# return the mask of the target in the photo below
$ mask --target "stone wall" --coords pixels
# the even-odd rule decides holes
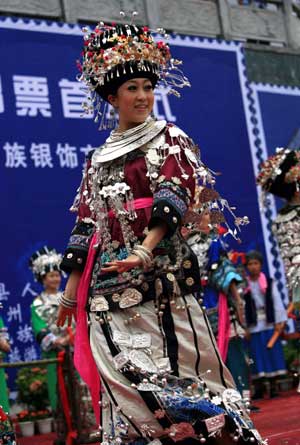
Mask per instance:
[[[248,71],[251,80],[272,83],[285,83],[291,85],[300,85],[300,11],[294,4],[293,0],[268,0],[265,8],[258,8],[259,1],[249,0],[250,5],[243,6],[239,0],[103,0],[0,0],[0,15],[12,15],[62,21],[70,23],[95,23],[100,19],[106,22],[128,22],[128,18],[122,18],[119,13],[122,8],[129,16],[134,9],[139,12],[135,20],[136,24],[145,24],[154,29],[162,27],[171,32],[232,40],[238,40],[246,42],[246,59]]]

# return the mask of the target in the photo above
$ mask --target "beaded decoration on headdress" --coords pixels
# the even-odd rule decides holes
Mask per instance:
[[[183,62],[172,58],[169,47],[165,40],[168,36],[162,28],[155,31],[161,34],[164,40],[155,41],[148,27],[142,27],[134,25],[106,25],[101,21],[91,33],[88,28],[84,27],[84,46],[82,54],[82,63],[78,62],[78,67],[80,74],[77,79],[85,83],[88,89],[87,101],[83,103],[84,113],[94,113],[96,122],[100,121],[99,129],[111,128],[106,116],[110,106],[107,102],[108,93],[107,88],[114,86],[118,87],[127,80],[136,77],[149,77],[154,87],[157,82],[168,89],[168,93],[180,97],[178,89],[191,85],[178,66]]]
[[[300,170],[300,152],[293,150],[282,148],[277,148],[275,154],[271,156],[261,164],[260,171],[257,177],[257,184],[261,186],[262,190],[262,202],[264,206],[267,202],[266,193],[270,193],[276,196],[288,199],[293,194],[295,190],[299,190]]]
[[[280,148],[276,148],[276,154],[271,156],[265,161],[261,164],[260,171],[256,180],[257,184],[261,186],[263,190],[268,191],[276,177],[282,173],[280,166],[286,158],[286,156],[290,153],[290,149]]]
[[[298,163],[290,168],[288,172],[285,175],[285,182],[288,183],[298,183],[300,179],[300,152],[296,152],[296,155],[298,159],[299,163]]]
[[[33,254],[29,261],[29,266],[33,273],[36,280],[40,281],[42,277],[46,275],[48,272],[57,271],[61,272],[60,266],[62,259],[62,255],[58,253],[55,249],[45,246]]]

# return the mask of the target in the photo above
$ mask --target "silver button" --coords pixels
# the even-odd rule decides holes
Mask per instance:
[[[167,206],[164,207],[164,212],[167,213],[171,212],[170,211],[170,208]]]

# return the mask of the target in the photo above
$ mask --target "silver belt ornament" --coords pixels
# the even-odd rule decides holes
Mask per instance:
[[[123,291],[122,294],[113,294],[112,298],[114,302],[118,302],[121,309],[128,308],[137,305],[142,301],[143,297],[142,293],[136,289],[132,288],[128,288]],[[109,310],[109,306],[108,302],[104,296],[97,296],[91,299],[90,310],[92,312],[103,312]],[[115,297],[118,295],[118,299]]]
[[[109,305],[106,299],[102,296],[97,296],[93,298],[90,305],[90,311],[93,312],[99,312],[108,311],[109,309]]]
[[[156,366],[150,357],[144,352],[140,350],[133,350],[129,352],[129,358],[133,365],[142,370],[151,373],[156,373],[158,370]]]
[[[157,392],[163,390],[159,386],[151,383],[139,383],[137,387],[138,390],[141,391],[146,391]]]
[[[140,292],[136,289],[132,288],[128,288],[122,292],[120,301],[119,302],[119,306],[122,310],[123,309],[134,306],[138,304],[142,301],[143,297],[142,293]]]
[[[147,333],[144,333],[130,334],[126,332],[121,332],[117,330],[113,332],[113,340],[118,346],[122,347],[126,347],[136,349],[146,349],[151,347],[151,334]]]

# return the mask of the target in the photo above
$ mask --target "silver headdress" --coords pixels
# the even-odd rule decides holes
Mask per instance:
[[[130,79],[138,77],[145,77],[151,80],[153,87],[157,84],[168,88],[168,93],[181,97],[178,89],[191,85],[178,66],[183,62],[172,57],[169,46],[165,41],[167,34],[161,29],[155,31],[162,34],[163,40],[159,41],[155,40],[148,27],[142,27],[134,25],[117,25],[109,26],[101,22],[90,32],[88,28],[83,28],[84,36],[84,46],[82,54],[82,61],[78,63],[79,74],[78,80],[84,82],[88,89],[87,100],[83,105],[85,113],[95,113],[95,122],[100,121],[99,129],[111,128],[106,117],[109,109],[108,96],[116,92],[119,86]]]
[[[60,264],[62,260],[62,255],[58,253],[55,249],[44,246],[44,247],[35,252],[31,257],[29,261],[29,266],[33,273],[36,280],[41,281],[44,276],[49,272],[57,271],[61,272],[60,268]]]

